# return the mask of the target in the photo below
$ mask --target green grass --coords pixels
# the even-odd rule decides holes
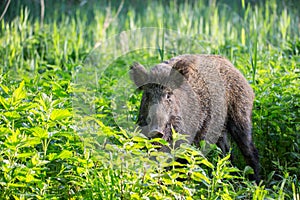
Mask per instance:
[[[41,25],[38,3],[13,1],[0,25],[0,143],[0,199],[296,199],[300,199],[299,109],[300,87],[299,75],[300,57],[299,9],[296,2],[283,3],[276,0],[252,3],[243,0],[227,5],[225,1],[172,1],[168,2],[154,1],[139,4],[134,0],[124,2],[119,13],[120,2],[66,1],[46,1],[45,19]],[[237,162],[230,164],[229,156],[223,156],[218,148],[212,144],[209,155],[203,156],[200,149],[187,145],[171,150],[170,154],[155,151],[155,142],[166,143],[160,139],[148,140],[134,130],[133,123],[136,119],[141,95],[132,85],[127,74],[130,65],[136,60],[148,67],[179,54],[186,53],[220,54],[228,58],[245,76],[253,88],[256,96],[253,112],[253,137],[260,154],[262,182],[258,185],[246,179],[252,170],[245,164],[235,145],[232,150]],[[189,162],[183,165],[175,161],[175,157],[184,158]],[[180,139],[180,135],[174,134],[174,140]],[[94,50],[95,43],[101,46]]]

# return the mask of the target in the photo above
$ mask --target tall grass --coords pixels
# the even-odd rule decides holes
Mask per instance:
[[[0,111],[0,199],[222,199],[299,199],[300,192],[299,173],[299,130],[299,81],[300,17],[296,6],[287,5],[275,0],[253,3],[243,0],[237,4],[228,5],[217,1],[174,1],[166,2],[154,1],[142,3],[133,0],[121,2],[71,1],[46,1],[45,19],[41,24],[39,4],[25,1],[13,1],[5,17],[1,22],[0,41]],[[156,152],[155,146],[156,142],[166,144],[163,140],[156,139],[149,141],[136,132],[117,126],[113,111],[117,104],[116,93],[125,103],[125,111],[116,116],[121,120],[136,119],[141,94],[134,90],[127,99],[122,95],[127,84],[126,78],[123,87],[119,87],[122,79],[132,62],[138,61],[149,67],[173,56],[184,53],[196,53],[219,54],[228,57],[250,82],[256,94],[256,98],[253,112],[253,137],[259,150],[262,169],[262,182],[257,185],[246,178],[251,171],[244,163],[237,149],[233,146],[233,153],[237,159],[233,166],[228,160],[230,155],[222,156],[217,147],[213,145],[209,155],[203,157],[199,149],[189,145],[185,145],[178,149],[172,149],[172,154]],[[92,64],[103,70],[101,76],[76,77],[85,80],[95,78],[89,88],[84,88],[72,79],[79,69],[83,69],[87,64]],[[75,109],[72,100],[77,91],[83,91],[87,109],[95,109],[93,115],[76,117],[79,111]],[[138,28],[155,26],[142,37],[132,37],[129,30],[138,29],[135,35],[141,35]],[[79,121],[84,125],[89,125],[87,134],[83,138]],[[174,156],[187,159],[187,164],[181,164],[176,161]],[[143,46],[131,51],[132,40]],[[181,137],[174,133],[175,140]],[[159,162],[152,160],[154,155]],[[120,31],[127,31],[119,36]],[[88,91],[94,92],[90,97]],[[165,162],[170,159],[174,162]]]

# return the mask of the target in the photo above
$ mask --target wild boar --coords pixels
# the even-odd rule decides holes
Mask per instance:
[[[253,143],[251,119],[254,96],[253,90],[241,73],[226,59],[220,56],[214,55],[181,55],[159,64],[155,66],[148,72],[143,66],[138,63],[134,63],[130,69],[130,77],[137,87],[143,91],[141,103],[137,123],[140,127],[143,134],[149,138],[161,137],[172,144],[172,128],[177,132],[181,134],[185,134],[189,143],[198,145],[200,140],[205,140],[210,143],[215,143],[221,148],[223,152],[229,152],[229,147],[227,139],[227,133],[229,133],[240,149],[248,165],[254,169],[254,178],[258,183],[259,179],[259,163],[258,152]],[[175,144],[178,146],[183,142],[181,141]],[[162,151],[166,151],[166,148],[162,147]]]

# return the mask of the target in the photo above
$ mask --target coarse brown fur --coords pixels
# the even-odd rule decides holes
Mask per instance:
[[[254,170],[254,179],[259,182],[259,164],[258,153],[252,141],[251,124],[251,118],[254,95],[253,91],[247,81],[239,71],[226,59],[220,56],[214,55],[181,55],[157,65],[148,72],[140,64],[136,63],[132,66],[130,71],[131,77],[135,84],[144,91],[142,99],[138,121],[143,133],[150,138],[160,136],[171,143],[172,137],[171,127],[178,132],[186,135],[189,142],[198,145],[199,141],[204,139],[211,143],[217,143],[224,152],[229,152],[229,147],[226,134],[229,133],[240,149],[246,161]]]

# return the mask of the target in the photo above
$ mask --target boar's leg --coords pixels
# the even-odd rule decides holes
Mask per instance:
[[[228,142],[229,140],[227,130],[224,129],[222,132],[222,136],[221,136],[216,144],[217,144],[217,145],[222,151],[225,157],[230,151],[230,143]],[[234,160],[234,156],[231,151],[230,159],[232,163]]]
[[[258,184],[260,179],[259,176],[259,161],[258,152],[254,145],[252,140],[251,127],[251,118],[246,119],[245,115],[242,120],[240,120],[229,118],[227,123],[227,127],[233,139],[237,144],[243,155],[248,165],[253,168],[254,172],[254,176],[250,178],[255,180]]]
[[[228,138],[227,133],[224,129],[222,132],[222,135],[218,140],[217,144],[220,149],[221,147],[222,152],[225,154],[227,154],[230,150],[230,146],[228,142]]]

